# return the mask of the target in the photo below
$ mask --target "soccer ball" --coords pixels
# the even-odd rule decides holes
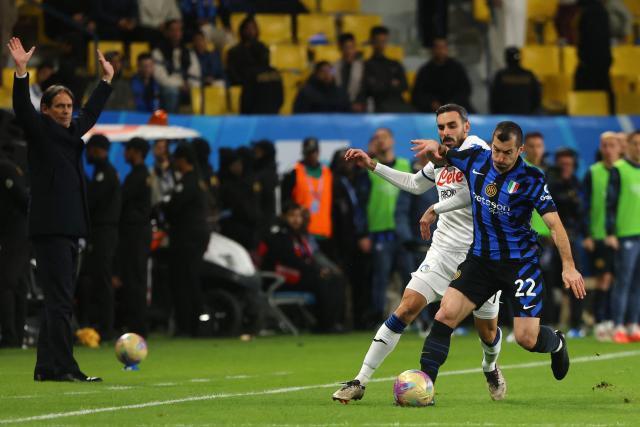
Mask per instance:
[[[129,367],[137,365],[145,359],[148,351],[146,341],[140,335],[133,333],[126,333],[118,339],[115,345],[115,350],[117,359],[126,366]]]
[[[419,370],[407,370],[399,375],[396,379],[393,390],[396,404],[400,406],[406,406],[421,407],[430,405],[433,400],[434,394],[434,386],[432,381],[427,374]]]

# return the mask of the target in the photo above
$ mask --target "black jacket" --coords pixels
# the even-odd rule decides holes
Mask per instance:
[[[163,206],[165,214],[170,226],[169,233],[171,246],[190,246],[197,242],[199,237],[207,236],[209,232],[207,222],[207,200],[206,187],[195,172],[192,171],[185,174],[176,184],[172,192],[170,201]]]
[[[491,89],[490,96],[490,108],[492,114],[515,114],[524,115],[535,114],[539,112],[541,104],[541,91],[540,84],[534,74],[530,71],[519,66],[517,67],[508,67],[498,71],[495,76]]]
[[[29,149],[28,158],[31,187],[31,195],[29,215],[29,232],[31,236],[46,235],[56,235],[76,237],[87,236],[89,227],[89,214],[86,193],[85,173],[82,161],[82,155],[85,145],[81,138],[96,122],[111,92],[110,84],[101,82],[68,128],[64,128],[49,117],[36,111],[30,102],[28,76],[24,78],[14,78],[13,97],[13,106],[17,118],[24,130]]]
[[[110,226],[117,227],[120,218],[121,206],[122,202],[120,184],[116,170],[106,158],[105,160],[96,162],[93,177],[88,183],[87,194],[91,224],[93,227],[100,226]]]
[[[0,156],[0,236],[27,237],[27,219],[28,193],[25,184],[25,178],[21,169],[14,163],[10,160]]]
[[[473,111],[470,103],[471,85],[465,69],[461,63],[452,58],[448,58],[443,64],[438,64],[432,60],[428,62],[418,70],[415,83],[412,94],[412,102],[416,109],[421,112],[433,112],[432,102],[436,101],[441,105],[449,103],[456,103],[466,108],[469,112]]]
[[[343,112],[350,112],[351,106],[348,95],[345,90],[334,83],[327,86],[312,76],[303,88],[301,88],[296,97],[293,108],[293,113],[320,113]]]
[[[399,62],[382,56],[372,56],[369,60],[365,61],[363,79],[363,98],[373,97],[376,112],[406,112],[411,111],[411,107],[407,105],[402,97],[402,93],[408,89],[404,66]]]
[[[150,225],[151,209],[151,195],[150,178],[149,173],[145,165],[141,164],[132,167],[132,169],[125,179],[122,188],[122,208],[120,222],[122,226],[141,225]]]

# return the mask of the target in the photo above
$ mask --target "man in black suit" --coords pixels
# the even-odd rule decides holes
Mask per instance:
[[[71,326],[72,306],[74,291],[74,275],[77,265],[78,239],[88,235],[89,217],[84,168],[82,162],[84,143],[81,138],[96,122],[111,92],[111,80],[113,76],[113,68],[98,50],[98,55],[102,68],[102,80],[76,118],[72,119],[73,105],[73,94],[65,87],[57,85],[51,86],[44,92],[40,106],[40,113],[35,110],[29,99],[27,64],[36,48],[25,51],[19,39],[14,37],[8,43],[9,50],[16,64],[16,72],[13,89],[13,105],[16,116],[24,130],[28,145],[28,162],[31,181],[31,195],[28,226],[37,264],[36,278],[44,293],[44,308],[42,313],[34,378],[37,381],[53,380],[62,381],[100,381],[100,378],[86,376],[81,371],[73,355],[73,335]]]

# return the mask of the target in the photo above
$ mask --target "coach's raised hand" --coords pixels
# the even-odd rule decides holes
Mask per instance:
[[[112,64],[106,60],[103,54],[98,49],[97,51],[98,58],[102,68],[102,80],[110,84],[112,80],[114,74],[114,70]]]
[[[360,149],[348,149],[345,155],[345,161],[355,161],[359,167],[366,167],[373,171],[376,167],[377,162],[369,157],[369,155]]]
[[[27,71],[27,65],[35,50],[35,46],[31,47],[30,51],[25,51],[19,38],[13,36],[9,41],[7,45],[10,52],[15,62],[16,66],[16,71],[17,75],[24,75]]]

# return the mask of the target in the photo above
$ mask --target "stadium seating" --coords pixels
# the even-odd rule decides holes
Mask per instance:
[[[225,87],[216,85],[214,86],[207,86],[203,88],[191,88],[191,103],[194,114],[215,115],[222,115],[228,113],[226,92]]]
[[[146,42],[132,42],[129,46],[129,67],[132,72],[137,72],[137,56],[145,52],[150,54],[151,50],[150,43]]]
[[[558,7],[558,0],[527,0],[527,19],[534,22],[543,23],[547,21],[553,20],[556,14]]]
[[[546,76],[559,74],[560,70],[560,54],[559,47],[555,46],[536,46],[538,45],[530,46],[529,45],[523,47],[521,51],[521,63],[523,67],[530,70],[541,80]]]
[[[568,97],[568,114],[574,116],[604,116],[609,115],[609,106],[607,93],[603,91],[570,91]]]
[[[615,102],[616,114],[627,114],[640,115],[640,93],[617,93],[615,96]]]
[[[491,20],[491,13],[486,0],[473,0],[472,9],[473,16],[476,21],[482,23],[489,23]]]
[[[613,63],[610,70],[611,75],[618,75],[633,76],[637,75],[640,69],[640,46],[619,45],[612,48]]]
[[[97,46],[100,51],[104,54],[111,51],[116,51],[120,53],[124,56],[125,50],[123,41],[99,41]],[[96,73],[96,48],[94,42],[88,43],[87,60],[87,70],[90,75]]]
[[[387,45],[385,51],[385,55],[389,58],[398,61],[402,62],[404,59],[404,47],[397,45]],[[371,46],[364,46],[362,50],[363,57],[366,61],[372,54],[372,50]]]
[[[228,106],[229,104],[228,112],[232,114],[240,114],[240,105],[242,90],[242,86],[230,86],[228,89]]]
[[[300,0],[300,1],[307,9],[310,13],[315,13],[319,11],[319,6],[318,4],[320,0]]]
[[[360,0],[320,0],[320,13],[360,13],[361,2]]]
[[[317,45],[309,47],[313,53],[314,62],[327,61],[333,63],[340,59],[341,55],[340,51],[337,45]]]
[[[264,44],[293,43],[292,32],[292,20],[291,15],[285,14],[256,14],[255,19],[259,29],[260,39]],[[246,16],[245,13],[231,14],[231,27],[234,34],[238,34],[239,26]]]
[[[304,76],[300,73],[289,71],[285,71],[281,73],[282,79],[283,84],[284,96],[283,104],[280,110],[280,114],[288,115],[292,113],[293,105],[294,101],[299,89],[302,85],[304,80]]]
[[[13,86],[15,68],[2,68],[2,87],[9,90],[9,98],[12,97],[11,93]],[[30,85],[36,81],[36,73],[37,69],[30,66],[27,70],[29,74],[29,79]]]
[[[333,15],[323,14],[299,14],[297,17],[297,39],[298,43],[306,44],[314,35],[323,34],[331,44],[336,42],[336,32],[335,19]]]
[[[307,53],[304,46],[296,45],[272,45],[269,47],[270,51],[270,58],[271,66],[279,70],[293,70],[302,71],[307,68]]]
[[[341,33],[352,33],[356,40],[356,42],[361,44],[367,42],[369,38],[371,28],[382,25],[382,18],[378,15],[345,15],[341,17]]]

